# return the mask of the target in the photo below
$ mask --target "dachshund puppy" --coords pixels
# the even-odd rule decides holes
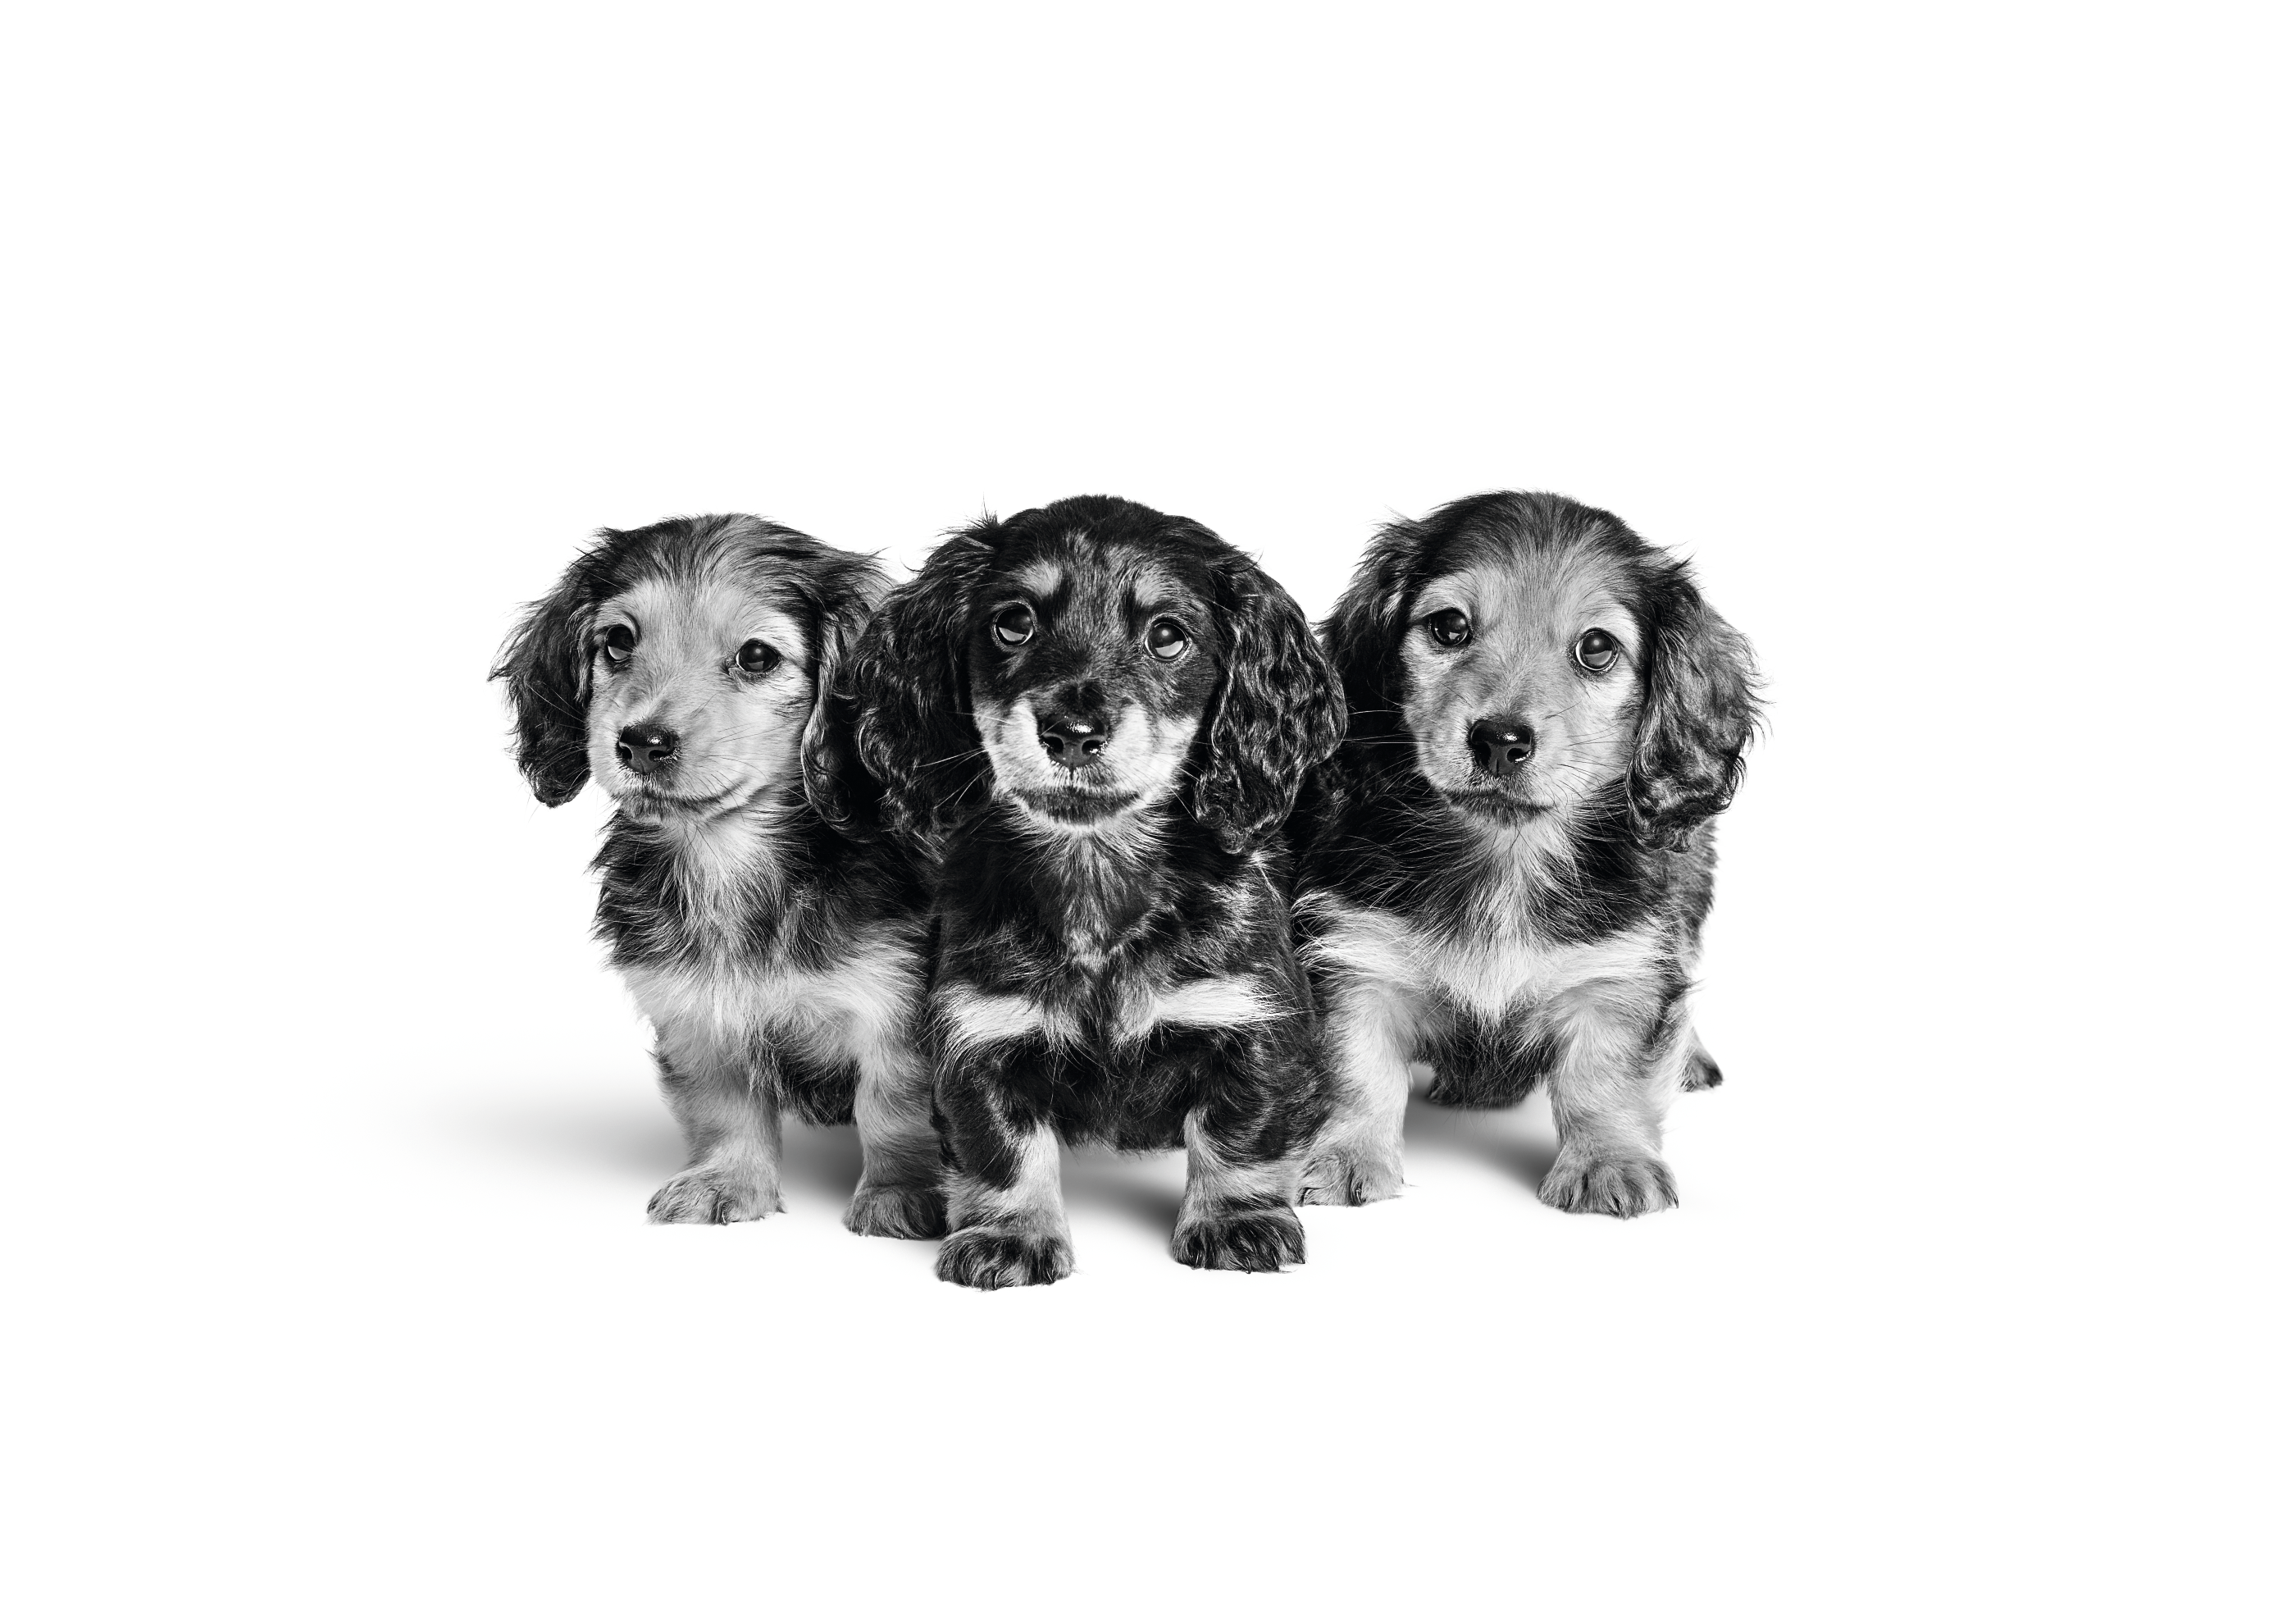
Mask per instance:
[[[1300,912],[1304,952],[1322,1006],[1335,1103],[1304,1178],[1303,1202],[1349,1205],[1397,1194],[1410,1066],[1432,1068],[1431,1101],[1454,1107],[1508,1107],[1545,1084],[1559,1132],[1559,1154],[1538,1194],[1556,1208],[1630,1217],[1676,1203],[1675,1182],[1659,1154],[1660,1120],[1675,1092],[1721,1080],[1691,1028],[1686,1002],[1716,864],[1710,820],[1731,802],[1757,711],[1748,644],[1702,600],[1686,566],[1652,548],[1613,516],[1554,496],[1504,492],[1464,499],[1379,534],[1324,630],[1352,713],[1348,740],[1305,796],[1293,832],[1303,846]]]
[[[494,677],[505,681],[515,711],[518,762],[545,805],[564,804],[594,775],[617,805],[594,866],[603,878],[595,929],[657,1035],[660,1086],[688,1140],[691,1164],[651,1199],[649,1215],[660,1223],[722,1223],[761,1218],[781,1210],[777,1169],[783,1111],[814,1124],[858,1122],[865,1169],[845,1222],[862,1234],[938,1236],[946,1220],[937,1143],[914,1029],[923,996],[925,897],[912,867],[896,849],[850,840],[830,823],[852,823],[861,787],[829,694],[887,579],[873,562],[752,516],[670,520],[640,530],[605,530],[509,638]]]
[[[926,1038],[944,1152],[955,1171],[940,1278],[984,1289],[1056,1282],[1073,1267],[1058,1172],[1062,1141],[1095,1141],[1129,1151],[1186,1146],[1188,1182],[1171,1249],[1196,1267],[1268,1271],[1305,1259],[1302,1231],[1292,1204],[1317,1111],[1310,997],[1291,941],[1287,862],[1280,831],[1306,771],[1336,747],[1342,725],[1335,682],[1302,614],[1288,595],[1205,527],[1119,499],[1075,497],[955,532],[882,607],[857,657],[856,736],[862,763],[882,783],[884,823],[931,861],[939,928]]]

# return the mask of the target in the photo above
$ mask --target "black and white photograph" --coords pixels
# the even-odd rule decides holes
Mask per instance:
[[[2274,1036],[2292,967],[2286,637],[2296,416],[2296,21],[2266,5],[1628,6],[279,6],[21,8],[0,25],[12,626],[21,676],[12,785],[4,1611],[25,1621],[847,1620],[2271,1620],[2291,1616],[2295,1073]]]

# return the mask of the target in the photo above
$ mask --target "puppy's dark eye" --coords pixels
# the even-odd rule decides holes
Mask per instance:
[[[1427,619],[1426,625],[1430,634],[1438,644],[1451,647],[1463,646],[1470,641],[1472,634],[1472,621],[1464,611],[1455,609],[1439,611]]]
[[[1147,643],[1150,652],[1159,659],[1167,661],[1177,660],[1188,650],[1190,641],[1186,632],[1177,622],[1168,619],[1158,619],[1148,630]]]
[[[761,640],[752,639],[744,643],[738,652],[737,660],[742,669],[751,674],[761,674],[771,671],[782,662],[780,652]]]
[[[1582,634],[1573,649],[1574,659],[1581,668],[1592,673],[1601,674],[1611,668],[1619,655],[1619,644],[1611,635],[1599,629],[1589,629]]]
[[[1016,648],[1029,643],[1037,631],[1037,620],[1032,610],[1025,604],[1013,604],[998,611],[992,623],[996,637],[1004,646]]]
[[[636,635],[631,627],[624,625],[616,625],[609,627],[603,635],[603,645],[609,661],[619,663],[627,660],[636,643]]]

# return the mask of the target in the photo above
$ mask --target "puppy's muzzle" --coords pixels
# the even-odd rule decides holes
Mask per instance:
[[[1039,742],[1046,755],[1057,765],[1080,769],[1103,754],[1111,732],[1105,716],[1067,715],[1040,719]]]
[[[624,767],[642,777],[667,769],[676,760],[680,740],[676,732],[656,724],[640,724],[623,728],[614,749],[617,759]]]
[[[1531,761],[1536,750],[1536,735],[1530,722],[1521,718],[1483,718],[1473,723],[1468,730],[1468,742],[1480,771],[1502,782],[1518,775]]]

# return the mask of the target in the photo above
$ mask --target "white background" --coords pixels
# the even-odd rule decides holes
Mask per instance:
[[[24,7],[4,45],[10,978],[5,1131],[11,1612],[29,1619],[1122,1618],[2243,1619],[2287,1615],[2286,959],[2290,54],[2267,6],[1607,7],[1599,21],[1509,8],[479,8]],[[1312,1261],[1283,1278],[1198,1275],[1163,1256],[1177,1157],[1071,1173],[1079,1274],[1057,1288],[980,1296],[936,1284],[930,1246],[846,1235],[850,1133],[800,1136],[787,1216],[726,1231],[647,1227],[643,1202],[680,1160],[633,1014],[586,937],[598,798],[545,813],[512,770],[487,669],[499,636],[596,526],[750,509],[911,568],[944,527],[1080,491],[1113,491],[1210,522],[1323,611],[1374,525],[1478,488],[1562,490],[1687,552],[1767,667],[1774,723],[1731,814],[1699,1023],[1730,1080],[1675,1112],[1681,1210],[1628,1225],[1547,1211],[1528,1188],[1553,1140],[1542,1107],[1483,1119],[1417,1107],[1405,1199],[1307,1217]]]

